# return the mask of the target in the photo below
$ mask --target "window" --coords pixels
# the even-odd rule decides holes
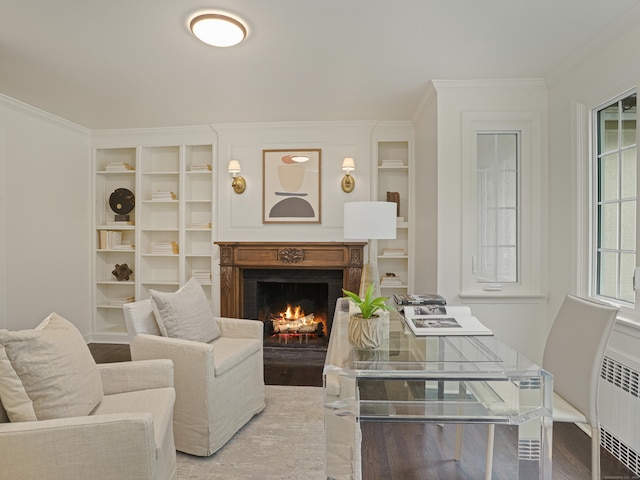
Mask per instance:
[[[478,283],[518,283],[518,211],[519,173],[518,169],[520,131],[511,132],[480,132],[476,133],[477,149],[477,185],[478,251],[474,263],[474,273]]]
[[[593,250],[591,258],[593,276],[592,285],[592,295],[617,302],[622,305],[631,306],[635,305],[635,293],[633,287],[633,277],[636,264],[636,199],[637,195],[636,100],[636,92],[623,96],[605,105],[594,110],[594,129],[593,190]]]
[[[513,298],[540,296],[542,291],[542,272],[544,267],[541,261],[544,235],[542,220],[545,204],[542,194],[542,181],[544,169],[542,126],[541,116],[537,113],[505,112],[469,112],[463,114],[462,166],[463,170],[463,216],[462,297],[504,296]]]

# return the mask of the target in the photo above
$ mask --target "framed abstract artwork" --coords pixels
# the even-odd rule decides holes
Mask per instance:
[[[263,223],[321,223],[321,149],[307,149],[305,150],[263,150]]]

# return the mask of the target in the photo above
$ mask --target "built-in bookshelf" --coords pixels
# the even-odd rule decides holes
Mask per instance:
[[[397,213],[397,224],[396,239],[378,240],[371,245],[375,252],[375,259],[380,280],[380,288],[383,296],[389,296],[411,292],[412,282],[411,250],[412,246],[410,222],[412,195],[411,197],[410,163],[412,158],[411,139],[395,132],[387,136],[382,131],[373,146],[376,171],[375,193],[376,199],[380,201],[393,201],[398,204]]]
[[[94,274],[95,280],[93,336],[95,341],[126,342],[126,329],[122,307],[125,302],[149,298],[149,290],[173,292],[193,276],[200,281],[209,299],[212,299],[212,271],[214,192],[214,150],[211,144],[194,145],[136,146],[121,148],[96,148],[94,152],[95,238]],[[127,189],[135,195],[135,205],[127,220],[118,220],[109,203],[110,196],[117,189]],[[114,272],[116,266],[125,264],[132,272],[128,278],[117,278]]]

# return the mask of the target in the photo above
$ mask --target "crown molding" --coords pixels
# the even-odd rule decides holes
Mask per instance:
[[[68,129],[83,135],[90,136],[91,134],[91,130],[68,120],[45,111],[3,94],[0,94],[0,104],[9,108],[37,119],[45,121]]]

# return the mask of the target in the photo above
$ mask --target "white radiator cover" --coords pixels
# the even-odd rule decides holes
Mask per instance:
[[[599,387],[599,413],[601,429],[601,444],[625,465],[635,474],[640,475],[640,360],[629,355],[609,348],[606,353],[601,372]]]

